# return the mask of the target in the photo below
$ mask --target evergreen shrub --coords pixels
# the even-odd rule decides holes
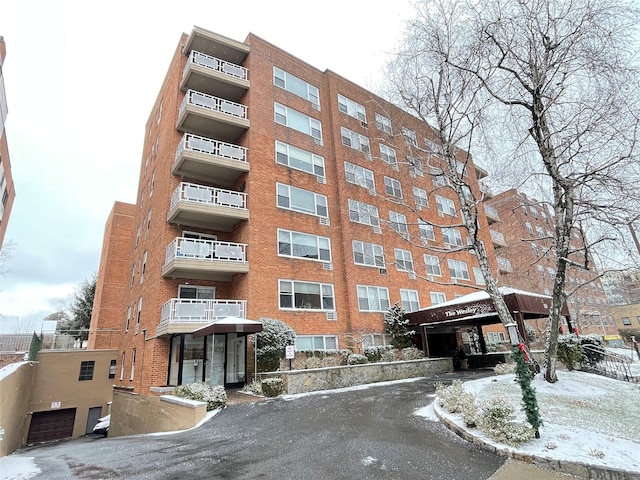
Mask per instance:
[[[203,382],[198,382],[177,386],[174,391],[175,395],[184,398],[205,402],[207,403],[207,411],[208,411],[224,407],[227,401],[227,395],[223,386],[217,385],[213,386]]]
[[[264,396],[269,397],[276,397],[284,393],[285,383],[283,379],[278,377],[269,378],[262,380],[261,384],[261,388]]]

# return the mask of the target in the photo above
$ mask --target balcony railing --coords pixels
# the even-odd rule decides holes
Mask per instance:
[[[510,262],[507,258],[501,257],[497,257],[497,261],[499,270],[502,272],[509,273],[513,272],[513,270]]]
[[[246,263],[246,244],[233,243],[177,237],[166,247],[165,254],[165,265],[175,259],[196,260],[204,262],[225,262]]]
[[[246,300],[211,300],[189,299],[172,298],[161,306],[161,316],[159,326],[164,327],[171,323],[200,323],[205,324],[231,316],[241,318],[245,318],[246,314]]]
[[[247,195],[246,193],[227,190],[190,183],[182,182],[178,186],[172,195],[170,208],[173,209],[178,203],[182,201],[214,206],[229,207],[244,210],[246,210],[246,203]]]
[[[487,217],[490,221],[499,221],[500,219],[497,209],[489,205],[484,204],[484,210]]]
[[[229,75],[246,80],[248,77],[248,69],[230,62],[195,51],[191,51],[190,55],[184,70],[185,73],[190,68],[191,64],[195,64]]]
[[[506,246],[506,243],[504,235],[500,232],[491,229],[490,231],[490,235],[494,244],[494,245],[501,246]]]
[[[212,111],[230,115],[242,119],[247,119],[247,107],[241,104],[193,90],[188,90],[181,104],[179,111],[180,116],[182,116],[185,109],[190,105],[207,109]]]
[[[219,141],[192,134],[185,133],[176,151],[175,157],[177,161],[185,151],[192,151],[243,162],[247,162],[247,148],[240,146]]]

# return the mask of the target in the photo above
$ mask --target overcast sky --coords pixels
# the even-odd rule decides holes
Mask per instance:
[[[0,316],[18,316],[30,324],[61,308],[62,303],[80,283],[98,269],[105,222],[115,200],[135,203],[145,123],[182,32],[188,33],[195,25],[243,42],[249,31],[322,70],[328,68],[370,90],[380,80],[382,67],[393,50],[412,11],[409,0],[389,2],[358,0],[326,0],[321,2],[248,0],[241,2],[215,0],[141,1],[3,0],[0,4],[0,35],[5,39],[7,54],[3,68],[9,108],[6,131],[17,195],[5,239],[15,243],[8,266],[10,272],[0,279]]]

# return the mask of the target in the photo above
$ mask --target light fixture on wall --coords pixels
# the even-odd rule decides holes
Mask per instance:
[[[512,346],[518,346],[520,342],[519,338],[518,329],[517,323],[513,322],[505,325],[506,330],[507,329],[509,336],[510,342]]]

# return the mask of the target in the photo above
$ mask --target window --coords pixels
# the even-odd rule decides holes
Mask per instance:
[[[376,127],[380,130],[390,135],[392,135],[392,130],[391,123],[390,119],[378,113],[375,114],[376,123]]]
[[[535,243],[531,243],[530,246],[533,253],[536,257],[540,254],[539,253],[537,245]]]
[[[430,240],[431,241],[435,241],[435,235],[433,225],[429,224],[422,220],[418,220],[418,226],[421,240],[425,243]]]
[[[420,310],[419,309],[419,305],[418,294],[417,290],[400,289],[400,293],[402,305],[403,310],[408,313]]]
[[[325,165],[324,158],[302,149],[277,141],[275,142],[276,156],[276,162],[283,165],[321,177],[325,177]]]
[[[130,376],[129,380],[132,381],[133,381],[134,377],[135,367],[136,358],[136,354],[137,352],[135,348],[132,351],[132,358],[131,365]]]
[[[118,362],[114,359],[110,361],[110,364],[108,377],[109,379],[113,379],[115,378],[116,370],[116,362]]]
[[[370,154],[370,144],[368,138],[358,133],[348,129],[344,127],[341,127],[341,132],[342,144],[349,147],[362,152],[366,154]]]
[[[456,209],[454,201],[450,199],[442,197],[443,196],[436,195],[436,204],[438,213],[442,216],[444,214],[452,216],[456,216]]]
[[[539,226],[536,226],[536,230],[538,237],[543,238],[545,234],[543,228]]]
[[[192,286],[188,285],[179,285],[178,290],[178,298],[185,299],[215,299],[215,288],[213,287]]]
[[[152,176],[150,181],[150,185],[149,196],[151,197],[153,194],[154,189],[155,185],[155,168],[153,172],[152,171]]]
[[[327,200],[326,196],[305,190],[283,184],[277,183],[277,203],[278,207],[321,217],[328,217]]]
[[[386,312],[390,306],[388,289],[386,287],[368,286],[358,285],[357,288],[359,311],[382,312]]]
[[[426,190],[415,186],[412,187],[414,201],[416,209],[419,210],[423,207],[428,208],[429,204],[428,203],[428,199]]]
[[[119,380],[121,380],[122,381],[124,377],[125,357],[125,352],[123,352],[121,358],[121,366]]]
[[[333,335],[297,335],[295,339],[295,347],[296,351],[316,351],[337,350],[338,346],[337,337]]]
[[[520,206],[521,210],[524,214],[526,217],[528,214],[528,210],[526,206],[527,205],[521,204]]]
[[[142,263],[141,273],[140,280],[140,284],[143,284],[144,280],[144,276],[146,271],[147,255],[147,251],[145,250],[143,254]]]
[[[440,187],[444,187],[449,185],[449,180],[442,170],[437,168],[431,167],[430,170],[430,175],[431,173],[433,183],[436,188]]]
[[[329,262],[331,261],[330,242],[329,238],[315,235],[292,231],[278,229],[278,254],[282,256],[305,259],[319,260]]]
[[[525,222],[525,225],[529,234],[532,235],[533,235],[533,230],[532,226],[529,222]]]
[[[395,149],[381,143],[379,145],[381,158],[383,161],[394,166],[397,166],[397,158]]]
[[[311,102],[318,110],[320,109],[319,104],[319,93],[318,88],[284,71],[279,68],[274,66],[274,78],[273,80],[275,85]]]
[[[473,267],[473,272],[475,279],[475,283],[479,285],[484,285],[485,281],[484,276],[480,268],[481,267]]]
[[[132,272],[131,277],[130,287],[133,287],[135,278],[136,269],[136,265],[135,262],[132,268]]]
[[[441,270],[439,258],[437,256],[425,254],[423,256],[426,268],[427,275],[437,276],[441,276]]]
[[[542,281],[546,280],[545,279],[545,271],[543,266],[542,265],[538,265],[537,268]]]
[[[538,219],[538,212],[536,208],[532,206],[529,207],[533,217],[536,219]]]
[[[547,271],[550,279],[553,280],[555,279],[556,275],[556,273],[554,269],[550,267],[547,267]]]
[[[275,103],[275,122],[281,124],[308,135],[309,135],[318,140],[322,141],[322,129],[321,122],[304,114],[285,106]]]
[[[362,344],[362,348],[365,349],[376,346],[384,346],[391,345],[391,336],[389,335],[377,333],[370,334],[361,334]]]
[[[467,266],[465,262],[453,259],[448,259],[448,265],[450,274],[452,279],[457,279],[470,280],[470,278]]]
[[[366,123],[366,114],[364,106],[338,93],[338,106],[340,111],[349,115],[361,121]]]
[[[360,265],[372,266],[384,268],[385,266],[383,247],[381,245],[353,240],[352,243],[354,263]]]
[[[351,221],[376,227],[379,226],[379,216],[377,207],[372,205],[350,199],[348,200],[349,216]]]
[[[136,321],[135,332],[137,335],[140,322],[141,318],[142,302],[142,297],[140,297],[138,301],[138,307]]]
[[[429,153],[437,155],[442,155],[443,153],[443,149],[441,145],[427,138],[424,138],[426,149]]]
[[[487,332],[487,343],[491,344],[502,343],[506,341],[505,333],[501,332]]]
[[[460,233],[457,229],[453,228],[442,228],[442,232],[445,246],[448,248],[455,247],[462,247],[463,243],[462,242],[462,238]]]
[[[81,361],[79,376],[78,381],[89,381],[93,379],[94,370],[95,366],[95,361]]]
[[[401,185],[399,181],[395,179],[385,176],[384,178],[385,190],[387,194],[391,196],[399,199],[403,198],[402,194]]]
[[[152,210],[150,207],[147,214],[146,231],[146,236],[148,236],[150,229],[151,220],[152,216]]]
[[[288,280],[279,280],[279,309],[305,309],[326,310],[333,311],[335,307],[333,285],[320,283]]]
[[[345,161],[344,163],[346,180],[347,182],[358,185],[371,191],[375,191],[374,175],[373,171]]]
[[[407,145],[416,147],[418,146],[416,132],[412,130],[403,127],[402,130],[402,135]]]
[[[459,177],[464,177],[468,176],[467,170],[467,166],[465,162],[457,161],[456,164],[456,171]]]
[[[446,297],[444,293],[436,292],[430,292],[430,297],[432,305],[434,305],[446,302]]]
[[[407,227],[406,216],[403,214],[392,211],[389,211],[390,223],[391,229],[403,236],[408,237],[408,231]]]
[[[127,309],[126,321],[125,326],[125,332],[129,330],[130,321],[131,317],[131,306],[129,305]]]
[[[396,265],[398,270],[401,271],[414,272],[414,268],[412,259],[412,255],[410,251],[396,248],[394,249],[395,259]]]
[[[141,231],[141,227],[139,224],[136,231],[135,242],[135,247],[137,247],[139,243],[140,235]]]
[[[422,166],[422,162],[421,160],[411,156],[407,156],[406,159],[409,166],[409,172],[414,176],[423,176],[424,174]]]

